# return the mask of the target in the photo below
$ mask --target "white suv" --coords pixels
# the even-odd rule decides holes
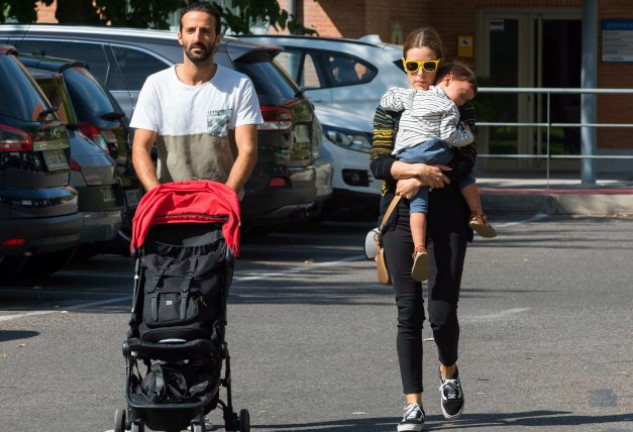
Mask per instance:
[[[366,36],[360,39],[333,38],[287,35],[251,35],[237,37],[244,40],[283,47],[285,51],[277,55],[276,60],[283,66],[312,102],[338,107],[363,117],[372,118],[382,95],[391,87],[397,86],[409,88],[409,83],[401,64],[402,47],[382,42],[377,35]]]
[[[332,185],[333,192],[330,198],[324,203],[323,216],[327,218],[340,219],[347,219],[362,216],[372,217],[377,215],[380,194],[382,185],[381,181],[374,179],[369,168],[369,151],[371,147],[373,131],[373,122],[371,118],[358,116],[345,110],[317,103],[315,107],[315,112],[322,126],[323,131],[322,148],[331,157],[333,166]]]
[[[325,202],[324,215],[348,217],[372,211],[377,208],[382,182],[374,179],[369,169],[369,154],[373,132],[373,117],[380,98],[388,88],[395,86],[409,87],[409,83],[401,65],[402,47],[381,42],[378,37],[370,36],[358,40],[341,38],[324,38],[288,35],[250,35],[237,38],[253,42],[281,47],[285,49],[274,57],[315,105],[315,111],[323,127],[323,147],[333,157],[333,195]]]

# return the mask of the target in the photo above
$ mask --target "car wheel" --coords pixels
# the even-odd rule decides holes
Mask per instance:
[[[18,273],[23,266],[27,258],[23,256],[0,256],[0,283],[12,280]]]
[[[49,253],[44,253],[30,256],[17,276],[32,278],[45,277],[59,270],[60,269],[71,260],[77,248],[71,248],[65,250]]]
[[[107,247],[108,252],[125,256],[130,256],[131,232],[127,230],[121,229],[113,240],[111,240]]]
[[[93,243],[88,243],[80,245],[78,249],[73,258],[76,261],[82,261],[87,260],[99,254],[103,253],[108,245],[108,242],[97,242]]]

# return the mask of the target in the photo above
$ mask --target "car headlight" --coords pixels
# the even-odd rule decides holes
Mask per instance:
[[[347,130],[323,125],[324,134],[330,142],[340,147],[347,149],[364,153],[369,153],[371,148],[371,142],[372,138],[370,134],[364,132]]]

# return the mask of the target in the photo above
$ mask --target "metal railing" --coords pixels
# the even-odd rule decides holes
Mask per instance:
[[[633,123],[593,123],[587,122],[573,123],[560,123],[551,121],[551,94],[611,94],[620,95],[633,94],[633,89],[609,89],[587,88],[530,88],[498,87],[480,87],[477,94],[491,94],[495,93],[514,94],[546,94],[546,100],[545,121],[527,122],[476,122],[477,127],[532,127],[543,128],[546,132],[546,154],[478,154],[478,157],[504,159],[546,159],[546,179],[549,186],[551,168],[550,161],[554,159],[578,159],[583,160],[610,159],[633,159],[633,155],[601,155],[591,154],[567,155],[551,155],[551,129],[560,127],[599,128],[633,128]]]

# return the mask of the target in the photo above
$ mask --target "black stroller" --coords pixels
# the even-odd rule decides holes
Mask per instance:
[[[219,405],[222,409],[226,431],[250,431],[249,412],[243,408],[237,416],[232,407],[230,359],[225,336],[227,298],[232,278],[235,257],[238,253],[240,216],[238,198],[233,190],[222,184],[209,181],[184,181],[165,184],[150,191],[140,202],[133,221],[132,252],[135,257],[134,296],[128,336],[123,345],[123,354],[126,360],[126,408],[116,410],[114,432],[144,432],[145,426],[156,431],[175,432],[190,428],[192,432],[205,432],[205,415]],[[220,400],[220,386],[226,387],[226,402]],[[220,376],[224,362],[224,377]]]

